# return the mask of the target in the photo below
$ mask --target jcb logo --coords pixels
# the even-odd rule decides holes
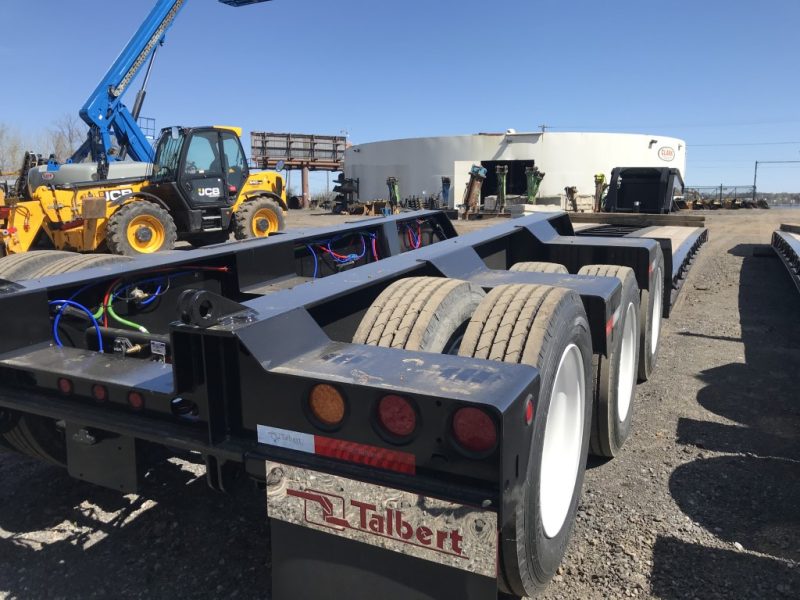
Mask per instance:
[[[201,196],[216,198],[221,196],[220,188],[215,187],[213,188],[198,188],[198,194]]]
[[[119,190],[110,190],[105,192],[105,197],[108,202],[113,202],[117,200],[124,195],[128,195],[133,193],[133,189],[121,189]]]

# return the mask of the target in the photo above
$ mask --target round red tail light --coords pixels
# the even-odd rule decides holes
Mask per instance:
[[[73,390],[73,384],[71,380],[63,377],[58,379],[57,384],[59,390],[62,394],[67,395],[72,394]]]
[[[398,395],[386,395],[379,401],[377,411],[377,420],[383,430],[391,436],[397,438],[407,438],[415,431],[417,424],[417,413],[410,400]]]
[[[131,391],[128,395],[128,402],[131,407],[136,410],[140,410],[144,408],[145,401],[144,396],[140,393],[136,391]]]
[[[492,450],[496,446],[498,436],[495,422],[487,413],[480,409],[472,407],[466,407],[458,409],[453,417],[452,428],[454,439],[462,449],[472,453],[484,454]]]
[[[108,392],[106,387],[100,384],[94,384],[92,387],[92,395],[94,399],[98,402],[105,402],[108,397]]]

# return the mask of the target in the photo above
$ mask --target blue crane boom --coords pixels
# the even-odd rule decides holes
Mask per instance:
[[[89,126],[89,132],[86,140],[71,157],[70,162],[80,162],[89,157],[95,162],[106,163],[117,160],[126,154],[136,161],[151,162],[154,158],[151,144],[136,122],[143,99],[147,76],[132,113],[121,100],[129,86],[144,65],[148,62],[147,77],[156,51],[180,12],[189,0],[158,0],[155,6],[92,93],[80,111],[80,116]],[[268,1],[264,0],[218,0],[224,4],[236,7]],[[112,134],[122,152],[116,155],[109,152],[113,145]]]

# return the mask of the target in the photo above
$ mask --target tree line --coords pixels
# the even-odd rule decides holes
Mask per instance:
[[[63,161],[70,157],[85,139],[87,132],[87,127],[76,115],[66,114],[52,122],[50,126],[41,131],[31,135],[21,132],[12,124],[0,121],[0,172],[11,175],[21,168],[23,155],[27,150],[48,157],[53,154],[58,160]]]

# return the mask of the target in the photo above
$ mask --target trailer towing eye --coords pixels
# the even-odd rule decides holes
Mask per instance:
[[[201,328],[206,328],[216,325],[223,325],[232,326],[238,323],[249,323],[258,317],[255,311],[224,297],[205,290],[190,289],[183,292],[178,299],[178,317],[183,324]]]

